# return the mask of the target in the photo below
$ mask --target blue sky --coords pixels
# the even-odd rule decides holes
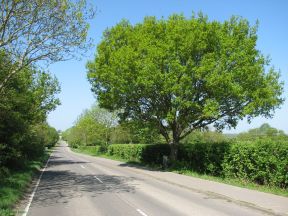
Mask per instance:
[[[141,22],[145,16],[153,16],[166,18],[173,13],[183,13],[186,17],[191,17],[193,11],[196,12],[202,11],[211,20],[223,21],[228,19],[233,15],[241,16],[248,19],[252,25],[259,19],[258,41],[257,48],[265,55],[269,55],[272,60],[270,65],[274,65],[276,69],[281,71],[281,80],[285,82],[284,93],[285,102],[280,109],[276,110],[275,115],[273,119],[255,118],[250,125],[246,120],[239,123],[236,129],[223,131],[230,133],[238,133],[253,128],[258,127],[265,122],[288,133],[288,97],[288,79],[287,75],[288,67],[287,55],[288,49],[288,0],[279,0],[275,1],[269,0],[216,0],[218,1],[210,0],[144,0],[140,1],[130,0],[99,0],[91,2],[97,7],[97,13],[94,19],[90,22],[91,27],[89,33],[90,37],[92,37],[96,46],[100,41],[104,30],[116,24],[123,18],[128,19],[132,24]],[[90,86],[86,78],[86,70],[85,66],[87,61],[93,59],[96,48],[94,47],[81,61],[73,60],[53,64],[49,67],[49,71],[56,75],[61,85],[62,91],[59,96],[62,103],[57,109],[49,114],[48,121],[51,125],[58,129],[64,130],[72,126],[78,115],[85,109],[89,108],[96,100],[94,96],[90,90]]]

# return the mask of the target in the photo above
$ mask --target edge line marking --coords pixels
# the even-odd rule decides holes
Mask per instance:
[[[50,158],[53,152],[52,152],[49,157],[43,169],[42,170],[37,182],[34,188],[32,193],[29,198],[29,201],[25,209],[23,214],[22,215],[22,216],[26,216],[32,203],[34,197],[40,183],[42,176],[46,169],[50,160]]]

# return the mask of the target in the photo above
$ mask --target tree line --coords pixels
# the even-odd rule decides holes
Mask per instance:
[[[87,146],[92,146],[99,145],[103,147],[113,143],[121,144],[128,143],[152,143],[161,142],[160,134],[158,133],[157,129],[150,125],[139,122],[134,121],[124,122],[120,122],[117,112],[110,112],[104,108],[100,108],[98,104],[94,104],[91,108],[84,111],[80,114],[75,122],[74,126],[61,133],[63,138],[63,139],[67,140],[72,147]]]
[[[53,111],[60,102],[56,95],[60,92],[60,87],[57,79],[53,76],[45,69],[52,63],[65,60],[70,59],[86,52],[91,46],[90,40],[87,37],[88,25],[87,21],[94,16],[94,10],[88,7],[85,0],[73,1],[47,1],[5,0],[0,2],[0,179],[4,181],[3,176],[11,169],[19,169],[24,166],[26,161],[30,161],[38,158],[43,155],[45,147],[50,147],[54,145],[58,139],[58,133],[55,128],[48,125],[47,120],[47,116],[49,112]]]
[[[45,147],[53,146],[58,141],[58,132],[47,124],[46,119],[49,112],[55,109],[59,102],[56,96],[60,89],[57,79],[48,73],[30,66],[22,69],[20,73],[8,80],[5,85],[5,92],[0,95],[1,102],[0,107],[0,169],[4,167],[11,169],[20,167],[25,164],[24,161],[35,159],[43,155]],[[2,50],[0,56],[0,62],[1,80],[5,79],[5,77],[9,72],[9,68],[12,67],[10,56]]]
[[[78,117],[72,127],[62,132],[63,139],[67,141],[71,147],[76,148],[90,146],[99,146],[105,149],[111,144],[166,144],[165,139],[163,138],[155,125],[147,124],[146,125],[142,122],[133,121],[133,120],[121,122],[116,112],[110,112],[106,109],[100,108],[98,104],[94,104],[91,108],[84,110]],[[186,145],[198,143],[216,143],[232,141],[245,141],[266,140],[268,139],[282,141],[288,140],[288,136],[282,131],[270,126],[268,123],[264,123],[258,128],[251,129],[246,132],[242,132],[238,134],[224,134],[208,127],[202,130],[196,130],[192,132],[181,141],[182,144]]]

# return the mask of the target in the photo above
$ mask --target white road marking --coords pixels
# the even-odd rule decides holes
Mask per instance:
[[[103,181],[102,181],[96,176],[93,177],[96,178],[99,182],[103,184]]]
[[[137,212],[141,214],[143,216],[148,216],[148,215],[144,213],[141,209],[137,209]]]
[[[30,195],[28,203],[22,215],[22,216],[26,216],[28,212],[34,197],[41,180],[42,176],[46,169],[49,162],[50,158],[52,154],[52,152],[48,159],[39,177],[35,187],[31,195]]]
[[[86,168],[82,165],[79,165],[84,169]]]

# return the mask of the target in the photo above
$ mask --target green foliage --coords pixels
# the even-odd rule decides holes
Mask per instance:
[[[262,184],[276,186],[283,188],[287,188],[288,184],[288,142],[280,142],[268,140],[259,140],[255,142],[243,142],[233,143],[230,148],[229,153],[225,155],[225,160],[223,163],[223,172],[226,177],[232,176],[233,177]]]
[[[288,142],[280,142],[269,140],[259,140],[252,142],[214,142],[202,143],[198,142],[181,145],[179,151],[178,162],[172,166],[179,170],[190,170],[200,174],[204,174],[226,178],[235,178],[247,182],[253,182],[259,184],[282,188],[287,188],[288,184]],[[108,146],[107,154],[111,156],[115,156],[123,159],[127,161],[135,161],[147,164],[156,164],[161,166],[163,161],[163,155],[168,155],[170,151],[170,146],[166,144],[147,145],[145,144],[114,144]]]
[[[129,120],[131,121],[126,121],[122,122],[115,128],[116,130],[111,134],[115,137],[112,143],[148,143],[146,144],[155,143],[159,143],[160,137],[159,131],[155,127],[155,125],[150,124],[147,122],[139,121],[135,121]],[[126,142],[116,142],[119,140],[115,136],[119,135],[121,136],[125,135],[126,137]],[[124,134],[117,134],[115,133],[120,132]],[[118,130],[120,129],[121,131]]]
[[[143,151],[142,152],[142,161],[143,163],[154,164],[160,164],[162,165],[164,155],[167,156],[170,154],[170,146],[166,144],[154,144],[150,145],[146,145]]]
[[[174,14],[166,20],[162,19],[158,20],[154,17],[146,17],[142,23],[131,25],[128,21],[124,21],[105,31],[101,42],[98,46],[94,61],[87,62],[88,78],[92,86],[92,91],[96,94],[100,107],[106,108],[110,110],[120,110],[121,119],[149,122],[157,126],[167,143],[172,144],[172,156],[176,160],[178,142],[194,130],[213,124],[216,128],[221,130],[225,127],[235,127],[240,119],[246,117],[250,120],[257,116],[270,117],[275,109],[282,104],[283,83],[279,83],[279,73],[273,68],[268,68],[269,60],[263,56],[256,46],[257,42],[257,26],[250,26],[247,20],[236,17],[224,22],[210,21],[201,14],[188,19],[181,15]]]
[[[22,169],[14,170],[10,170],[4,167],[0,167],[0,215],[6,216],[10,216],[15,215],[13,208],[18,201],[23,195],[26,190],[27,185],[29,185],[31,181],[33,175],[37,171],[39,171],[40,167],[47,161],[49,154],[43,155],[35,161],[22,161],[23,165]]]
[[[80,53],[84,53],[91,47],[90,40],[86,40],[89,26],[87,21],[92,18],[94,14],[94,10],[86,2],[86,0],[37,1],[15,0],[2,0],[0,10],[0,33],[1,37],[0,44],[0,50],[10,54],[10,62],[12,62],[12,67],[6,67],[7,73],[0,80],[0,94],[7,92],[6,85],[9,80],[21,73],[24,68],[28,66],[35,66],[40,61],[44,61],[48,63],[52,63],[69,59]]]
[[[227,142],[209,142],[205,143],[201,142],[196,142],[189,144],[181,145],[179,151],[179,159],[183,164],[183,165],[192,170],[201,173],[217,176],[222,175],[222,165],[225,156],[229,150],[231,144]]]
[[[75,125],[62,133],[63,138],[73,147],[81,146],[100,145],[110,143],[113,130],[117,123],[117,117],[115,111],[113,114],[105,109],[99,108],[96,103],[88,110],[86,110],[80,115],[75,123]]]
[[[182,143],[186,144],[193,143],[205,143],[218,142],[216,143],[227,141],[227,137],[225,137],[222,133],[218,132],[210,131],[193,131],[193,132],[186,136],[182,141]]]
[[[157,129],[152,125],[144,122],[128,121],[118,123],[119,119],[116,112],[109,112],[108,110],[101,108],[96,104],[89,109],[84,111],[78,118],[74,126],[68,129],[62,133],[63,139],[67,140],[71,147],[76,148],[80,146],[89,146],[100,145],[104,146],[113,143],[155,143],[155,142],[159,143],[159,134]]]
[[[128,126],[127,128],[126,125],[118,124],[120,125],[118,125],[112,129],[111,136],[111,144],[120,144],[135,143],[135,140],[131,134],[131,131]]]
[[[252,140],[252,141],[256,139],[271,139],[275,140],[276,139],[280,141],[280,140],[284,140],[288,141],[288,136],[281,130],[279,130],[270,126],[269,124],[265,123],[266,124],[262,124],[259,128],[255,128],[250,130],[247,132],[241,133],[237,136],[237,140],[243,141],[247,141]]]
[[[129,161],[135,161],[143,163],[152,164],[161,164],[162,162],[163,155],[169,155],[170,149],[169,145],[163,144],[111,144],[113,145],[109,145],[107,150],[107,154],[111,156],[115,156]]]
[[[104,149],[100,146],[81,146],[76,149],[79,150],[81,152],[96,156],[104,152]]]
[[[59,135],[55,128],[51,127],[46,123],[43,124],[33,125],[28,134],[24,137],[21,151],[23,152],[23,156],[28,159],[30,160],[34,160],[40,157],[44,154],[45,148],[45,147],[50,148],[52,148],[56,144],[59,139]]]
[[[30,67],[25,67],[22,71],[7,82],[5,88],[5,94],[0,94],[0,167],[8,166],[10,168],[19,168],[23,165],[25,160],[35,159],[43,154],[44,148],[46,145],[48,147],[54,145],[58,136],[57,132],[45,123],[47,114],[54,109],[59,104],[59,100],[54,96],[60,91],[58,81],[49,74]],[[10,57],[2,51],[0,53],[0,79],[6,76],[10,71],[6,68],[13,67]]]

